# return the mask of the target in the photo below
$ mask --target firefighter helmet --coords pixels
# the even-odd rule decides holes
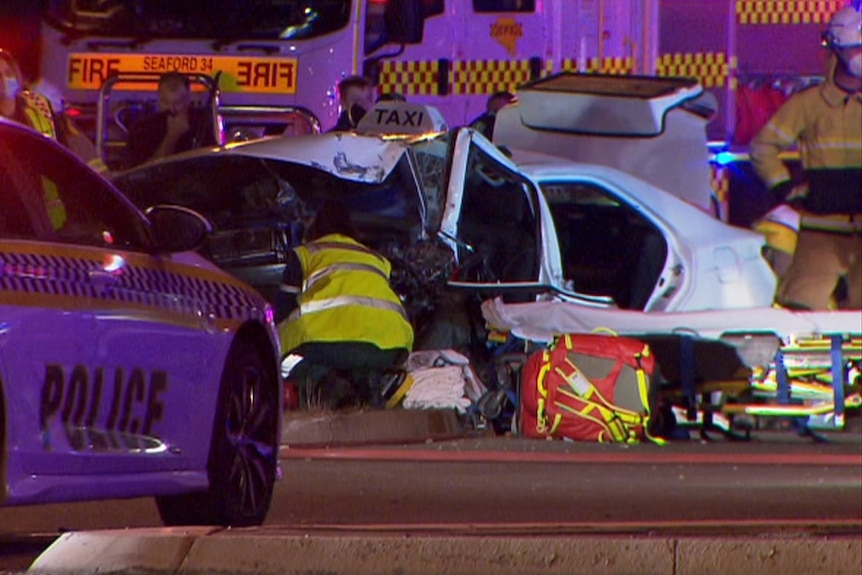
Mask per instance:
[[[841,9],[833,15],[828,28],[823,38],[825,46],[835,50],[862,45],[862,2],[854,2],[853,5],[849,5]]]

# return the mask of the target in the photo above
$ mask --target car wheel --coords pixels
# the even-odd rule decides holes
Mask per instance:
[[[156,502],[163,521],[166,525],[224,525],[243,526],[258,525],[262,523],[270,505],[276,476],[278,448],[278,392],[272,369],[268,367],[258,350],[247,341],[237,341],[232,348],[223,373],[215,417],[207,469],[210,485],[209,491],[201,493],[157,497]]]

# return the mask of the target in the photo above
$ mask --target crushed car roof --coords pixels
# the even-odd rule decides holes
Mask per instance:
[[[249,156],[268,159],[289,161],[320,169],[340,178],[369,183],[380,183],[392,171],[407,149],[405,143],[349,133],[329,133],[317,135],[301,136],[287,138],[278,136],[244,143],[227,145],[223,153]]]
[[[190,158],[217,155],[244,156],[263,159],[290,162],[319,169],[343,179],[366,183],[380,183],[389,175],[407,150],[407,143],[351,133],[327,133],[313,135],[288,137],[272,136],[246,142],[233,143],[221,148],[216,147],[200,148],[174,155],[132,168],[128,172],[137,171],[140,167],[162,163],[169,163]]]

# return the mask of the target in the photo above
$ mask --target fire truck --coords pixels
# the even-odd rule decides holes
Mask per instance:
[[[436,106],[451,125],[465,124],[484,110],[486,97],[497,90],[514,91],[519,84],[562,70],[613,70],[622,73],[653,73],[658,52],[658,0],[573,0],[565,3],[528,0],[194,0],[179,2],[155,0],[48,0],[43,26],[42,76],[61,89],[69,107],[80,110],[82,117],[93,116],[102,86],[114,74],[180,72],[213,76],[219,72],[220,103],[228,116],[239,108],[287,105],[306,113],[304,129],[332,127],[338,114],[336,83],[347,75],[364,74],[377,81],[380,92],[400,92],[414,102]],[[117,88],[130,93],[141,86],[119,84]],[[130,99],[131,93],[111,98],[116,103]]]
[[[350,74],[365,74],[376,81],[380,92],[399,92],[415,103],[434,105],[452,126],[466,124],[483,112],[488,96],[561,71],[694,77],[718,99],[718,113],[709,126],[709,137],[719,160],[715,165],[715,185],[727,213],[728,177],[719,167],[744,157],[735,156],[789,93],[822,76],[823,57],[817,47],[829,17],[849,0],[563,0],[183,0],[48,0],[42,28],[42,76],[61,89],[67,107],[95,129],[97,103],[106,108],[105,131],[114,123],[124,124],[121,110],[154,101],[151,76],[173,70],[218,80],[201,83],[214,93],[230,139],[233,125],[265,124],[264,133],[303,133],[331,128],[338,116],[337,82]],[[144,74],[134,84],[108,80],[122,74]]]

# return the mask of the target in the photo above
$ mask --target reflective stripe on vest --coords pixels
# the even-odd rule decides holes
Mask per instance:
[[[43,95],[26,90],[18,93],[18,100],[22,105],[24,114],[30,127],[38,131],[47,137],[56,140],[57,136],[56,128],[49,102]]]
[[[342,242],[312,242],[302,247],[304,247],[310,254],[313,254],[326,249],[333,249],[354,251],[380,257],[376,252],[361,245],[344,243]]]
[[[303,291],[310,290],[313,285],[320,280],[336,272],[343,271],[361,271],[373,273],[388,281],[388,275],[378,268],[367,264],[359,263],[336,263],[316,271],[311,274],[305,282],[303,287]]]
[[[359,296],[339,296],[321,300],[315,300],[304,303],[289,316],[288,321],[294,321],[305,315],[344,306],[353,305],[368,307],[392,311],[397,313],[406,319],[402,306],[398,303],[381,299]]]

